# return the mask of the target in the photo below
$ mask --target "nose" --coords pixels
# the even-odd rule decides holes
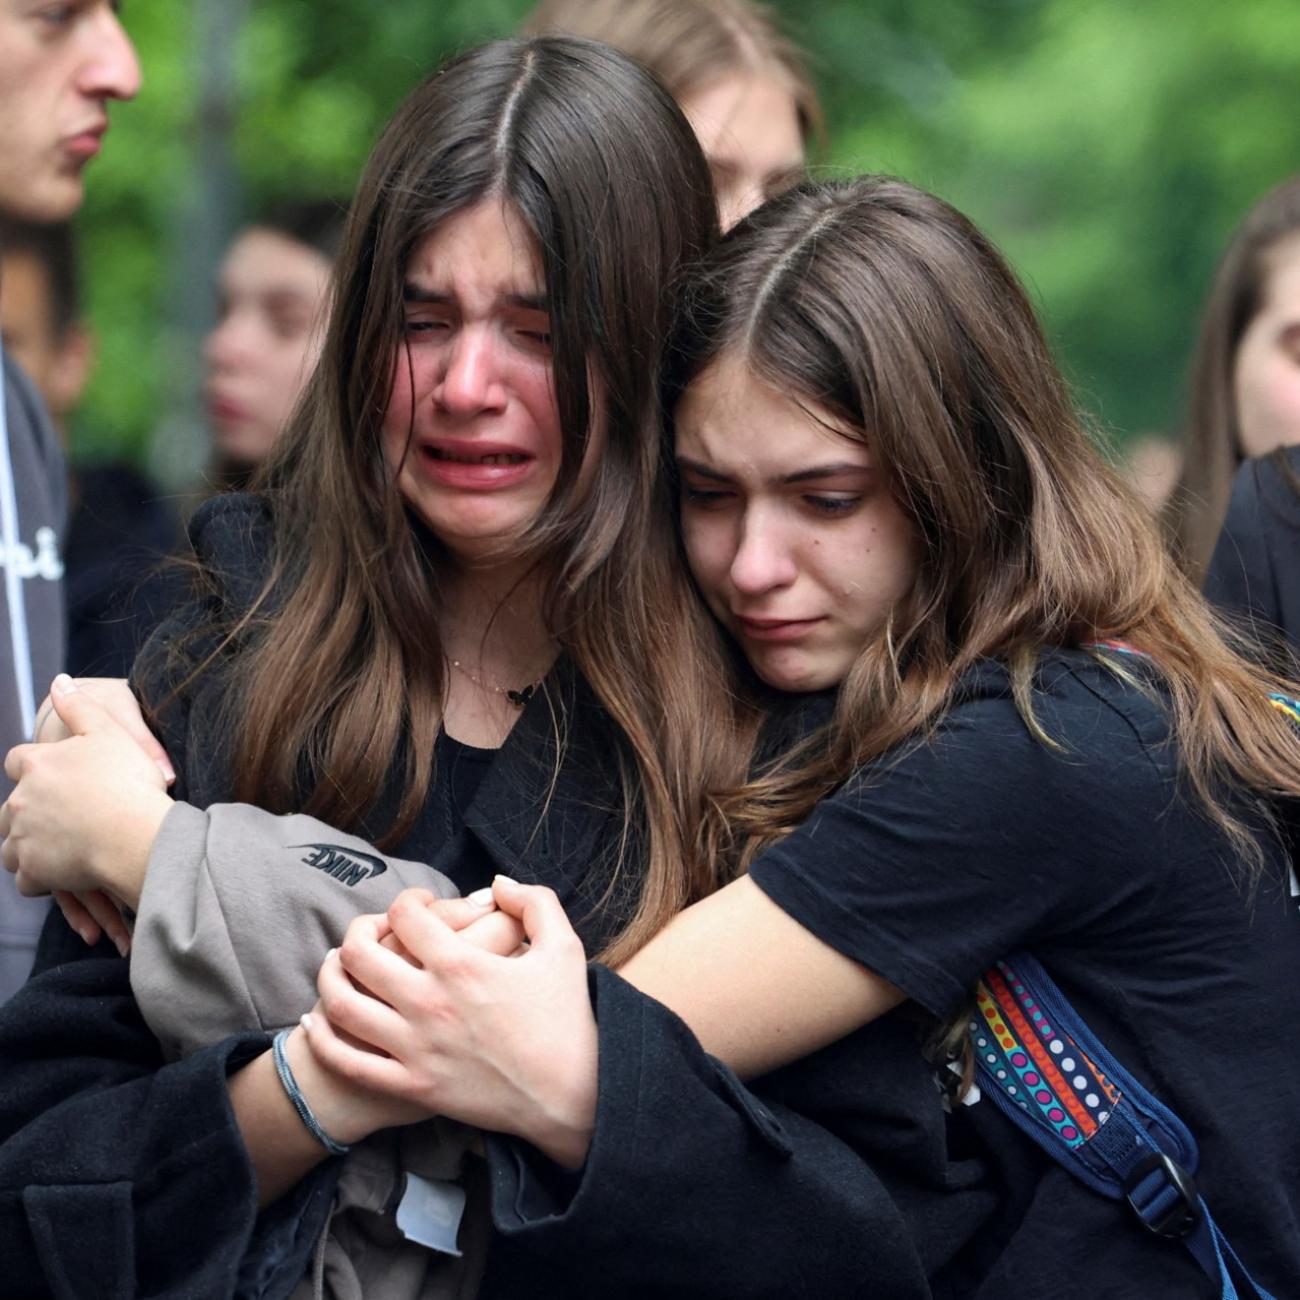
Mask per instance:
[[[792,545],[793,539],[768,512],[751,510],[741,519],[736,547],[729,571],[730,581],[738,594],[752,599],[789,586],[798,578],[798,568]]]
[[[86,31],[86,58],[82,68],[80,88],[85,95],[95,98],[129,100],[138,93],[141,83],[141,69],[134,46],[112,7],[106,3],[99,6],[95,21]]]
[[[203,346],[204,358],[210,370],[220,373],[236,369],[255,349],[254,331],[245,313],[233,309],[225,315],[208,335]]]
[[[501,381],[497,344],[487,328],[471,325],[463,328],[448,346],[444,358],[444,370],[434,392],[435,401],[450,415],[470,417],[489,410],[499,409],[504,403],[504,390]]]

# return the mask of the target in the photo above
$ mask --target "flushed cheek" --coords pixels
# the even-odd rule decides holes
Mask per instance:
[[[382,433],[385,453],[391,465],[395,468],[404,455],[409,437],[412,431],[412,413],[415,406],[412,387],[413,380],[404,356],[399,355],[382,424]]]
[[[1300,443],[1300,366],[1291,356],[1279,351],[1267,356],[1243,347],[1235,382],[1238,420],[1244,452],[1249,456],[1264,455],[1279,445]]]

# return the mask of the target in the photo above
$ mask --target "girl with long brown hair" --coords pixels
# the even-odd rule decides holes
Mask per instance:
[[[20,748],[9,759],[20,788],[3,813],[6,863],[37,885],[108,886],[150,922],[169,875],[147,850],[189,814],[232,796],[330,823],[280,859],[226,861],[264,891],[268,911],[222,893],[213,861],[180,888],[195,917],[216,892],[234,910],[172,954],[176,998],[215,946],[247,940],[290,965],[327,930],[303,880],[351,901],[391,869],[391,848],[436,866],[467,894],[504,872],[549,885],[576,916],[565,961],[518,959],[524,985],[540,974],[578,1017],[536,1017],[569,1040],[567,1052],[525,1054],[561,1080],[596,1047],[583,1011],[584,953],[626,954],[718,881],[719,864],[696,851],[702,792],[740,779],[756,713],[732,708],[714,630],[677,559],[668,486],[660,471],[658,362],[666,341],[672,287],[715,230],[708,175],[688,126],[659,85],[625,59],[586,41],[503,42],[453,61],[409,96],[377,146],[352,207],[322,361],[255,497],[224,497],[201,512],[192,531],[207,586],[202,601],[156,639],[136,674],[192,806],[168,801],[152,763],[91,727],[65,744]],[[446,1272],[416,1246],[456,1193],[429,1167],[389,1204],[374,1156],[409,1149],[393,1128],[455,1110],[396,1101],[325,1068],[287,1023],[270,1051],[261,1025],[175,1061],[151,1034],[132,991],[149,970],[77,945],[56,917],[36,977],[0,1016],[4,1186],[27,1189],[0,1202],[0,1238],[16,1289],[42,1295],[70,1276],[133,1291],[210,1294],[329,1286],[329,1294],[440,1295]],[[743,1294],[797,1289],[810,1261],[833,1258],[832,1289],[872,1277],[897,1297],[925,1295],[925,1275],[979,1217],[981,1204],[953,1203],[927,1082],[905,1037],[885,1031],[798,1071],[766,1102],[705,1056],[656,1003],[608,1020],[637,1040],[624,1065],[648,1058],[673,1088],[623,1102],[635,1115],[697,1116],[692,1144],[738,1221],[762,1226],[761,1250],[683,1215],[680,1253],[635,1236],[640,1205],[615,1167],[584,1224],[609,1238],[585,1252],[528,1221],[554,1191],[572,1125],[521,1068],[514,1115],[463,1174],[470,1196],[495,1202],[483,1295],[609,1294],[608,1288]],[[863,1116],[853,1099],[877,1073],[929,1163],[901,1206],[866,1156],[898,1147],[892,1123]],[[680,1212],[680,1169],[669,1146],[637,1153],[635,1192],[661,1181]],[[343,1146],[370,1138],[343,1166],[361,1172],[347,1225],[329,1219]],[[469,1215],[467,1254],[481,1267],[487,1219]],[[938,1227],[923,1252],[909,1232],[911,1214]],[[313,1241],[324,1242],[313,1281],[302,1276]],[[455,1288],[476,1286],[477,1272],[452,1273]],[[401,1226],[413,1186],[415,1228]],[[816,1105],[798,1098],[823,1079]]]
[[[961,215],[902,181],[871,179],[796,189],[743,221],[687,286],[677,345],[675,444],[684,549],[699,590],[740,655],[742,688],[755,700],[806,694],[823,723],[741,785],[716,791],[706,844],[733,850],[747,873],[679,915],[622,967],[621,976],[677,1011],[701,1042],[744,1074],[762,1074],[908,1002],[939,1044],[961,1042],[977,980],[994,961],[1020,949],[1034,953],[1115,1055],[1186,1121],[1202,1146],[1197,1185],[1256,1280],[1286,1295],[1299,1277],[1293,1021],[1300,1010],[1300,925],[1283,824],[1300,789],[1300,740],[1269,695],[1296,690],[1240,656],[1170,558],[1138,501],[1100,458],[1074,412],[1026,297],[1001,257]],[[623,982],[603,972],[594,982],[600,1050],[564,1057],[565,1042],[591,1042],[589,996],[561,909],[544,892],[499,879],[495,900],[522,921],[532,946],[525,962],[472,953],[419,897],[401,897],[384,919],[362,918],[320,971],[321,1006],[306,1035],[316,1057],[369,1087],[500,1125],[517,1103],[508,1067],[533,1057],[574,1061],[563,1072],[529,1068],[530,1089],[567,1120],[553,1157],[585,1172],[546,1213],[579,1217],[585,1182],[628,1134],[617,1122],[620,1063],[604,1009]],[[933,1281],[950,1295],[1220,1295],[1191,1256],[1041,1156],[990,1102],[967,1090],[951,1119],[951,1152],[982,1150],[999,1166],[1003,1189],[997,1215]],[[531,962],[556,1031],[540,1027],[524,963]],[[422,965],[417,971],[381,946],[389,930]],[[1104,1098],[1084,1099],[1104,1125]]]

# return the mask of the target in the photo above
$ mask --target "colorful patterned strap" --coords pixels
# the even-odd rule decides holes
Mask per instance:
[[[1091,1138],[1121,1098],[1117,1087],[1068,1034],[1055,1028],[1009,962],[1002,961],[988,972],[977,988],[978,1020],[971,1022],[972,1035],[982,1066],[1004,1093],[1033,1123],[1042,1125],[1073,1149]]]
[[[1181,1120],[1126,1071],[1095,1037],[1035,958],[1020,952],[994,964],[977,986],[977,1015],[969,1022],[981,1090],[1023,1131],[1063,1167],[1097,1192],[1113,1199],[1126,1199],[1142,1223],[1156,1235],[1181,1239],[1207,1274],[1221,1286],[1221,1300],[1272,1300],[1269,1293],[1255,1283],[1214,1221],[1193,1180],[1199,1158],[1195,1140]]]

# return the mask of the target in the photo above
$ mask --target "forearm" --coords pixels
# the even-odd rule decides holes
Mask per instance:
[[[254,1171],[260,1208],[276,1200],[328,1157],[326,1149],[305,1127],[277,1076],[271,1052],[266,1051],[230,1077],[228,1083],[231,1105]]]
[[[750,880],[743,878],[681,912],[618,971],[627,982],[668,1007],[686,1022],[707,1052],[725,1062],[744,1078],[754,1077],[804,1057],[882,1015],[904,999],[894,986],[828,946],[780,909]]]

